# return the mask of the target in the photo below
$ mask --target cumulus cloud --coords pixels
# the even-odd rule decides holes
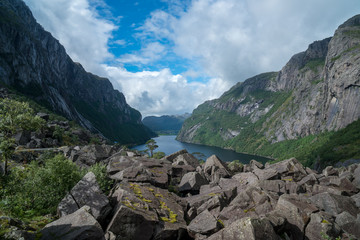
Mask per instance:
[[[143,33],[151,35],[156,39],[167,38],[174,42],[174,50],[177,55],[200,62],[208,75],[222,78],[233,83],[237,82],[261,72],[279,70],[292,55],[300,51],[304,51],[311,42],[331,36],[336,27],[348,18],[356,14],[360,8],[357,0],[338,1],[334,0],[322,0],[314,1],[310,0],[298,1],[272,0],[260,0],[256,1],[248,0],[193,0],[186,10],[176,16],[164,11],[155,11],[143,26]]]
[[[112,37],[112,32],[118,27],[110,21],[101,18],[95,8],[100,6],[106,8],[103,1],[99,0],[93,0],[94,5],[90,5],[89,0],[29,0],[25,0],[26,4],[29,6],[38,22],[65,46],[67,52],[74,61],[79,62],[84,66],[86,70],[102,75],[105,74],[100,64],[114,57],[108,50],[108,45],[109,41]]]
[[[190,82],[181,75],[175,75],[168,69],[163,69],[159,71],[145,71],[132,73],[121,67],[118,67],[103,65],[108,73],[110,78],[116,81],[115,85],[124,92],[127,100],[130,104],[140,110],[144,116],[151,115],[156,115],[175,114],[187,112],[191,112],[196,106],[206,100],[215,98],[219,96],[231,86],[229,84],[221,79],[217,78],[210,79],[208,83]]]

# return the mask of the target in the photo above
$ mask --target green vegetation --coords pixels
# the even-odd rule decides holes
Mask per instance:
[[[158,145],[157,145],[155,140],[153,139],[151,139],[146,142],[146,146],[148,150],[149,152],[150,150],[150,157],[153,157],[153,152],[157,147],[158,149]]]
[[[33,109],[30,108],[28,103],[15,101],[15,100],[4,98],[6,99],[0,99],[0,151],[2,160],[5,162],[4,169],[4,174],[7,175],[7,167],[9,158],[11,157],[14,151],[14,144],[15,140],[13,137],[18,131],[23,130],[38,130],[44,126],[44,120],[37,116],[34,116]]]
[[[309,69],[314,72],[317,73],[320,67],[323,68],[325,65],[325,58],[320,58],[316,59],[313,59],[307,62],[304,67],[301,68],[301,70],[304,69]]]

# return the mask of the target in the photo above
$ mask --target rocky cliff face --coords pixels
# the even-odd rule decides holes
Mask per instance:
[[[280,72],[261,74],[236,85],[218,99],[206,102],[195,109],[191,117],[184,124],[178,136],[178,140],[190,142],[229,147],[236,149],[237,139],[241,138],[245,141],[257,141],[260,148],[264,141],[277,142],[289,139],[295,139],[313,134],[318,134],[327,130],[337,130],[343,128],[360,117],[360,15],[356,15],[340,26],[333,37],[312,43],[305,52],[299,53],[293,56]]]
[[[63,46],[37,23],[28,7],[20,0],[2,0],[0,4],[0,82],[22,93],[51,108],[69,119],[77,121],[83,126],[93,131],[101,133],[109,139],[123,143],[129,143],[142,142],[149,138],[150,132],[141,122],[141,114],[127,104],[123,94],[113,88],[109,80],[86,72],[79,63],[74,63],[67,54]]]

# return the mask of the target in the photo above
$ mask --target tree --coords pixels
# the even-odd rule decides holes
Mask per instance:
[[[29,107],[29,104],[25,102],[21,102],[11,99],[5,98],[0,100],[0,152],[2,160],[5,162],[4,169],[4,175],[8,174],[7,173],[7,167],[9,158],[13,155],[14,149],[15,140],[13,137],[18,131],[25,130],[37,130],[41,128],[44,124],[44,120],[39,117],[34,115],[33,109]]]
[[[150,157],[153,157],[153,152],[157,147],[158,149],[158,145],[156,145],[156,141],[153,139],[151,139],[147,141],[146,144],[147,147],[150,152]]]

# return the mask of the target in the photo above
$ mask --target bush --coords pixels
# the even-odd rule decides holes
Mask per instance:
[[[90,167],[88,171],[89,173],[90,171],[94,173],[96,177],[96,179],[102,191],[106,194],[110,191],[114,183],[114,180],[110,179],[108,176],[106,168],[106,165],[102,163],[96,163],[96,164]]]
[[[29,217],[38,216],[51,213],[51,214],[55,214],[57,205],[67,193],[83,176],[83,172],[71,161],[60,155],[56,155],[54,158],[44,159],[44,165],[42,166],[35,161],[24,167],[17,167],[13,168],[10,175],[2,180],[2,185],[0,190],[2,199],[0,203],[1,208],[10,215],[18,217]]]

